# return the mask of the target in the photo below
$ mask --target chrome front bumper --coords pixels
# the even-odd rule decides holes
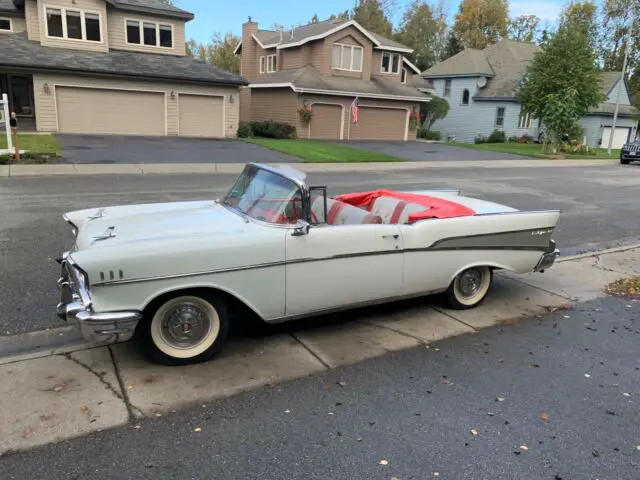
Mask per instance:
[[[560,253],[559,249],[556,248],[556,244],[554,240],[551,240],[548,248],[539,261],[534,269],[535,272],[543,272],[547,269],[551,267],[555,262]]]
[[[90,293],[80,271],[76,268],[66,252],[59,261],[61,265],[61,276],[58,280],[57,284],[60,291],[60,302],[57,306],[57,315],[64,321],[78,325],[84,339],[90,343],[107,344],[126,341],[131,339],[138,323],[142,317],[141,313],[136,311],[126,311],[97,313],[93,311]]]

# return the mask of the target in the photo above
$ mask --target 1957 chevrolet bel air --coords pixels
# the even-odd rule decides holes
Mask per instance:
[[[502,205],[467,197],[454,190],[403,192],[382,189],[328,197],[326,187],[308,187],[304,174],[292,168],[249,163],[222,200],[197,201],[119,206],[72,211],[63,216],[75,233],[74,247],[60,258],[62,274],[57,284],[62,292],[57,314],[64,320],[77,323],[87,341],[102,344],[136,339],[150,360],[175,366],[209,360],[221,347],[228,332],[230,307],[241,304],[269,323],[415,296],[442,293],[454,309],[477,307],[489,293],[494,270],[501,269],[522,273],[549,269],[559,253],[552,238],[560,211],[521,211]]]

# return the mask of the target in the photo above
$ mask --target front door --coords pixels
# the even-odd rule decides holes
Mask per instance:
[[[9,85],[11,109],[17,116],[28,117],[34,117],[32,77],[16,75],[9,75]]]
[[[286,240],[286,315],[299,315],[331,309],[331,308],[364,303],[398,295],[401,289],[403,272],[402,240],[399,227],[395,225],[381,224],[356,224],[354,225],[325,225],[312,227],[307,235],[295,236],[287,233]]]

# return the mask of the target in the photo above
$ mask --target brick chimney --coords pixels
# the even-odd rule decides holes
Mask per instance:
[[[242,31],[241,65],[241,75],[245,77],[249,82],[256,80],[258,76],[258,61],[256,49],[258,47],[255,41],[252,37],[258,30],[258,23],[252,21],[249,15],[248,21],[243,24]]]

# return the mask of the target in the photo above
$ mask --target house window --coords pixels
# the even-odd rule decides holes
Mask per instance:
[[[126,19],[126,42],[129,44],[150,46],[154,47],[173,48],[173,25],[130,19]]]
[[[265,60],[265,56],[260,56],[260,63],[259,61],[260,67],[260,73],[265,73],[265,64],[266,66]]]
[[[444,87],[443,96],[448,97],[450,96],[451,90],[451,86],[452,80],[450,79],[445,79],[444,82]]]
[[[496,109],[496,113],[495,126],[498,127],[504,127],[505,107],[499,107]]]
[[[267,56],[267,73],[272,73],[276,71],[277,71],[277,58],[275,54]]]
[[[11,23],[11,19],[7,18],[0,18],[0,31],[11,31],[12,29]]]
[[[363,48],[358,46],[349,45],[337,43],[333,45],[332,54],[332,69],[361,72],[362,71],[363,53]]]
[[[383,52],[382,56],[381,71],[383,73],[388,73],[399,74],[400,70],[401,58],[399,54]]]
[[[468,89],[464,89],[462,95],[462,102],[461,100],[462,105],[468,105],[469,103],[470,93]]]
[[[101,32],[100,17],[99,13],[92,13],[79,10],[60,8],[52,8],[46,7],[46,20],[47,34],[49,37],[96,42],[101,42]]]
[[[401,74],[401,83],[406,83],[407,79],[407,70],[404,68],[403,67]]]
[[[532,118],[530,113],[525,113],[521,106],[521,109],[518,122],[518,128],[521,129],[530,129],[532,126]]]

